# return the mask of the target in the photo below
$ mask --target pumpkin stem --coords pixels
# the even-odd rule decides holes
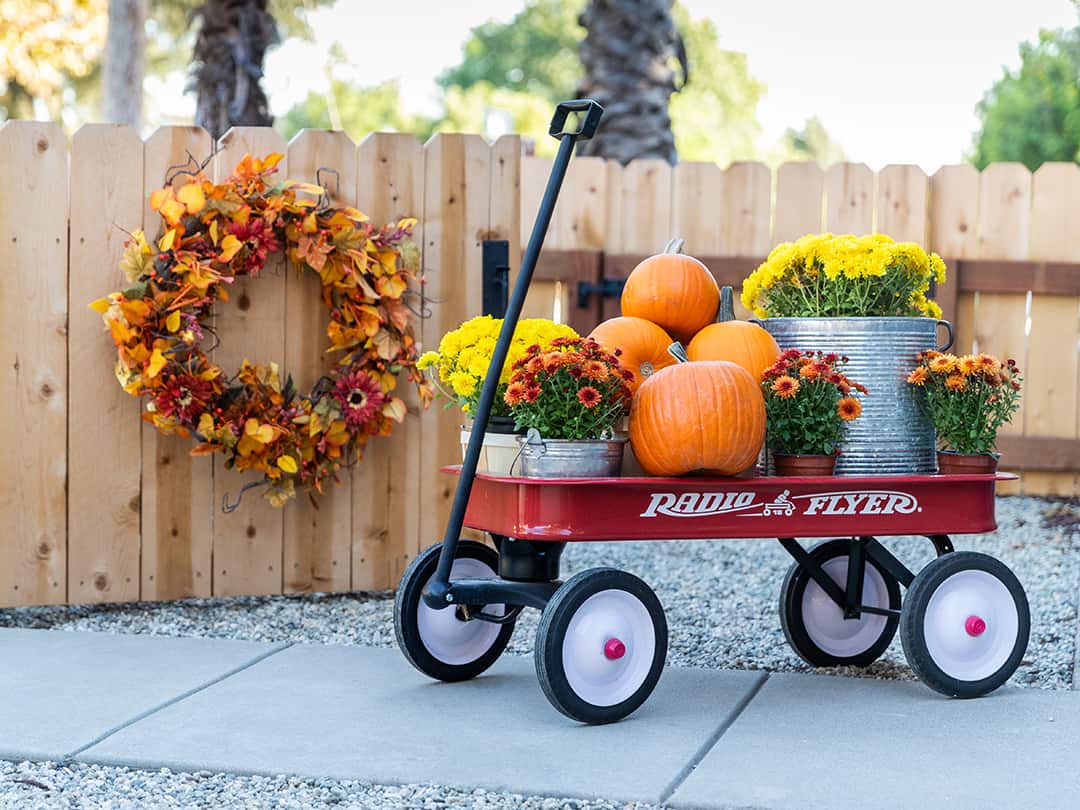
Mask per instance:
[[[681,238],[671,238],[665,246],[663,250],[663,254],[681,254],[685,240]]]
[[[724,322],[735,320],[733,296],[733,288],[730,286],[723,286],[721,290],[720,304],[717,321]]]
[[[676,341],[669,345],[667,349],[668,353],[672,355],[679,363],[685,363],[690,361],[685,349],[680,342]]]

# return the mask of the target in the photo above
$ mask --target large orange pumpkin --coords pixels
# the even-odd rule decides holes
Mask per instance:
[[[621,350],[619,362],[634,374],[634,380],[629,384],[632,391],[636,391],[644,379],[662,368],[672,365],[677,361],[667,350],[673,340],[660,326],[639,317],[623,316],[610,319],[598,325],[589,336],[610,351]]]
[[[743,367],[724,361],[683,362],[664,369],[646,379],[635,394],[629,426],[633,451],[643,469],[651,475],[675,476],[703,469],[721,475],[735,475],[753,467],[765,440],[766,417],[764,399],[758,385]]]
[[[718,309],[720,293],[716,280],[706,266],[699,260],[681,253],[683,240],[671,240],[662,253],[647,258],[637,265],[627,278],[621,297],[621,315],[643,318],[659,325],[675,338],[685,343],[702,328],[714,320]]]
[[[719,322],[706,326],[692,339],[687,348],[687,355],[691,361],[720,360],[733,362],[745,368],[756,381],[760,381],[764,370],[774,364],[781,351],[775,340],[767,331],[756,324],[734,319],[732,288],[724,286],[721,297]]]

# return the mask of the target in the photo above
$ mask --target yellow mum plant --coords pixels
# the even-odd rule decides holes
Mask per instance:
[[[439,392],[453,403],[457,403],[467,415],[475,410],[503,320],[487,316],[479,316],[466,321],[459,327],[446,333],[441,340],[437,351],[426,352],[419,359],[417,367],[422,370],[428,370]],[[504,399],[514,363],[533,346],[545,347],[557,338],[578,338],[577,333],[571,327],[546,319],[537,318],[519,320],[502,373],[491,416],[510,416],[509,408]]]
[[[897,242],[885,234],[859,235],[809,234],[794,242],[785,242],[775,247],[764,262],[744,281],[741,301],[759,317],[919,316],[941,318],[941,307],[926,298],[931,282],[943,283],[947,269],[941,258],[912,242]]]

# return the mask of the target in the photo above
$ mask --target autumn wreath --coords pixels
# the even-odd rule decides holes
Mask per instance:
[[[162,432],[196,436],[195,455],[221,452],[226,468],[262,471],[270,502],[280,507],[301,487],[316,493],[346,465],[360,458],[369,436],[387,435],[406,414],[405,402],[393,393],[400,373],[414,383],[425,406],[433,394],[416,366],[418,355],[407,299],[419,252],[409,238],[415,219],[376,228],[356,209],[333,205],[321,186],[291,181],[271,182],[281,155],[272,154],[261,160],[246,155],[226,181],[215,184],[197,167],[151,194],[151,205],[162,219],[162,231],[153,246],[139,229],[126,242],[121,267],[131,286],[91,304],[102,315],[118,351],[116,376],[126,392],[147,399],[144,418]],[[336,362],[307,395],[299,395],[290,377],[282,381],[278,364],[256,365],[245,361],[232,377],[207,356],[217,344],[211,320],[215,303],[228,300],[228,287],[240,276],[257,276],[272,255],[280,250],[298,271],[312,270],[320,275],[322,298],[329,311],[329,349]]]

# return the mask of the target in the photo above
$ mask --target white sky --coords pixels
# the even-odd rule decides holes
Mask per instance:
[[[762,143],[771,144],[787,126],[796,126],[815,113],[852,160],[862,160],[875,169],[889,163],[917,163],[930,173],[941,165],[961,161],[977,125],[973,107],[1006,65],[1017,65],[1019,42],[1036,38],[1039,29],[1072,26],[1078,16],[1068,0],[752,0],[682,0],[693,16],[714,19],[723,48],[746,52],[751,73],[769,86],[758,112],[765,131]],[[437,108],[434,78],[446,67],[457,63],[469,29],[489,19],[508,20],[523,6],[522,0],[410,0],[404,3],[339,0],[335,6],[312,13],[315,43],[289,42],[268,57],[266,84],[274,113],[281,114],[310,90],[326,87],[319,69],[332,42],[342,41],[353,75],[366,85],[398,77],[407,110],[433,113]],[[162,91],[172,96],[183,88],[178,76]],[[316,69],[296,70],[299,63]]]

